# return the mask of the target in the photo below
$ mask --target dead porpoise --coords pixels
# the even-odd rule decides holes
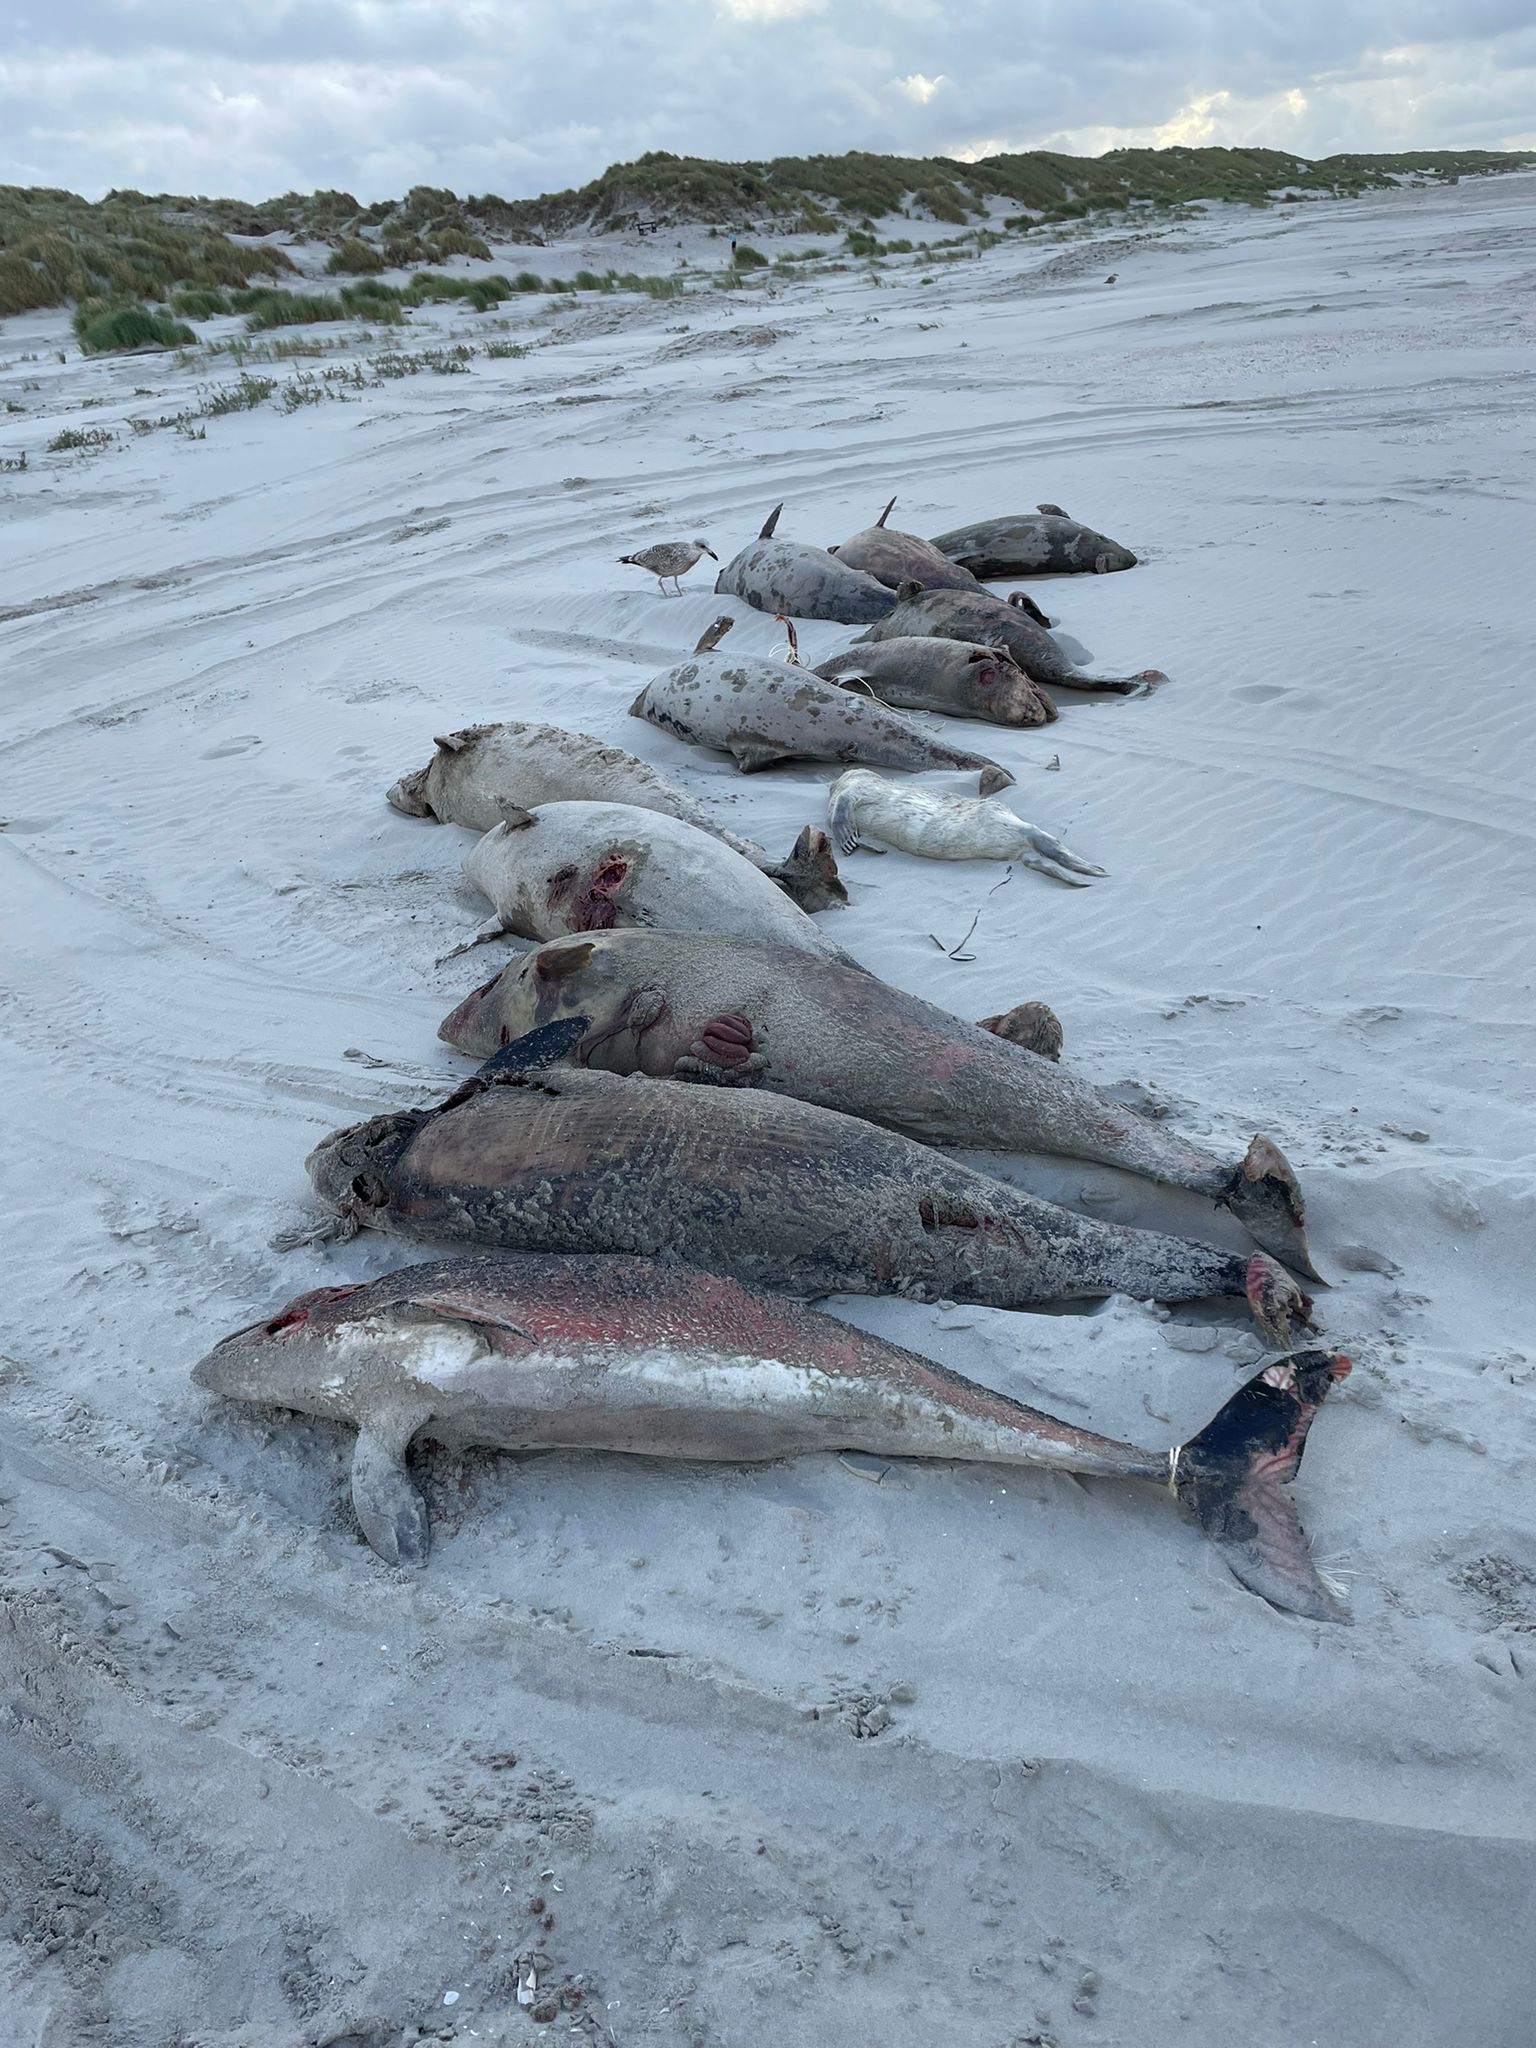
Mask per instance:
[[[1005,648],[1035,682],[1101,694],[1138,695],[1167,678],[1160,670],[1147,669],[1129,677],[1099,677],[1076,669],[1051,633],[1012,599],[1005,601],[989,591],[924,590],[907,584],[898,592],[896,608],[861,637],[860,645],[907,636],[934,637]]]
[[[833,860],[823,847],[808,848],[804,837],[787,859],[778,862],[762,847],[720,825],[707,807],[634,755],[589,736],[547,724],[509,721],[469,727],[435,739],[436,753],[427,767],[401,778],[388,792],[388,802],[407,815],[429,817],[485,833],[516,811],[560,801],[602,801],[626,804],[671,816],[715,836],[774,880],[802,908],[812,913],[848,901]]]
[[[962,567],[932,543],[917,536],[886,528],[886,522],[897,500],[892,497],[873,526],[862,530],[845,542],[829,550],[842,564],[871,576],[893,592],[909,580],[925,588],[976,588],[977,580],[968,568]]]
[[[1186,1443],[1149,1452],[1061,1421],[831,1317],[711,1274],[620,1257],[511,1256],[443,1260],[411,1266],[368,1284],[323,1288],[298,1296],[276,1314],[222,1339],[193,1369],[194,1384],[211,1393],[355,1426],[351,1492],[362,1534],[389,1565],[424,1565],[430,1544],[427,1509],[405,1466],[411,1441],[424,1436],[458,1451],[481,1446],[505,1451],[586,1450],[670,1459],[751,1463],[828,1451],[1030,1467],[1152,1483],[1166,1489],[1219,1549],[1238,1581],[1277,1607],[1320,1621],[1347,1617],[1315,1569],[1289,1493],[1315,1412],[1352,1362],[1317,1349],[1267,1364]]]
[[[632,703],[629,712],[689,742],[731,754],[744,774],[790,760],[804,759],[914,770],[979,770],[982,795],[1013,784],[1014,775],[987,757],[950,746],[895,712],[827,681],[798,664],[747,656],[733,658],[714,649],[732,622],[725,616],[708,628],[691,658],[650,681]]]
[[[1282,1269],[1262,1253],[1247,1258],[1169,1236],[1098,1222],[1024,1193],[905,1137],[824,1108],[767,1092],[634,1079],[565,1065],[530,1074],[522,1042],[516,1041],[439,1106],[372,1118],[324,1138],[305,1162],[316,1193],[335,1210],[334,1234],[345,1237],[366,1226],[413,1239],[519,1251],[616,1253],[676,1259],[789,1294],[875,1293],[1018,1309],[1121,1292],[1143,1300],[1245,1299],[1271,1342],[1284,1349],[1308,1322],[1310,1301]]]
[[[935,537],[931,546],[978,579],[1085,573],[1108,573],[1137,567],[1137,557],[1128,549],[1070,518],[1058,505],[1041,504],[1036,512],[977,522]]]
[[[1231,1212],[1261,1247],[1313,1279],[1302,1192],[1286,1159],[1270,1139],[1256,1135],[1241,1162],[1224,1161],[1135,1112],[1053,1060],[1020,1048],[1005,1016],[977,1026],[875,977],[750,935],[700,940],[685,932],[611,932],[549,946],[519,959],[457,1007],[438,1030],[444,1040],[479,1060],[555,1021],[586,1016],[590,1030],[568,1055],[587,1067],[623,1074],[744,1081],[904,1133],[925,1143],[1064,1156],[1108,1165],[1164,1185],[1192,1190]]]
[[[512,814],[470,846],[464,862],[465,877],[495,905],[496,915],[470,943],[479,943],[506,933],[539,940],[575,932],[635,926],[718,933],[771,931],[789,947],[808,947],[843,957],[814,921],[752,864],[713,835],[666,814],[626,804],[559,802]],[[832,862],[827,834],[809,826],[801,833],[794,856],[807,871]]]
[[[1060,714],[1048,694],[1030,678],[1006,647],[974,645],[949,638],[906,636],[864,642],[817,665],[813,672],[824,679],[875,696],[882,702],[902,710],[922,710],[1022,729],[1056,721]]]
[[[721,568],[715,587],[716,593],[738,596],[757,610],[803,618],[862,625],[883,618],[894,606],[895,596],[883,583],[843,563],[827,549],[774,538],[782,503],[770,514],[756,541]]]

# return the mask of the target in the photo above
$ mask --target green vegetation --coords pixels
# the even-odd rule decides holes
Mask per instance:
[[[239,287],[262,275],[276,277],[294,267],[282,249],[240,247],[203,223],[171,219],[171,206],[189,203],[150,200],[137,193],[116,192],[95,205],[59,190],[0,186],[0,316],[85,301],[168,300],[178,286]]]
[[[105,308],[88,301],[77,310],[73,324],[84,352],[89,354],[145,348],[174,348],[196,343],[195,331],[164,311],[132,303]]]
[[[79,429],[65,428],[48,443],[48,452],[99,451],[112,444],[114,437],[108,430],[101,428]]]
[[[170,310],[186,319],[203,320],[229,313],[233,310],[227,294],[215,288],[205,287],[188,287],[173,293]]]
[[[748,271],[766,267],[769,259],[753,246],[746,243],[740,243],[732,253],[732,266],[739,271]]]
[[[456,255],[490,261],[492,251],[482,237],[455,226],[429,236],[427,244],[433,260],[441,261]]]
[[[255,327],[341,319],[359,310],[346,296],[387,268],[441,265],[457,255],[488,262],[491,240],[538,242],[573,229],[690,221],[735,233],[748,224],[845,239],[845,253],[865,260],[912,251],[905,240],[880,244],[874,223],[904,215],[976,230],[997,201],[1012,208],[1006,226],[1017,234],[1110,211],[1225,201],[1261,206],[1281,197],[1353,195],[1407,178],[1443,180],[1520,168],[1532,157],[1486,151],[1343,155],[1312,162],[1278,150],[1183,148],[1119,150],[1091,160],[1044,151],[999,155],[968,163],[863,152],[729,164],[656,152],[611,168],[581,189],[515,201],[425,187],[365,207],[347,191],[291,192],[261,204],[115,191],[96,204],[55,189],[0,186],[0,316],[67,304],[107,312],[140,300],[190,320],[240,310]],[[419,269],[402,297],[370,301],[369,316],[382,320],[428,298],[460,297],[482,311],[510,292],[635,291],[670,299],[684,288],[678,278],[586,271],[575,279],[434,277]],[[279,234],[330,244],[329,273],[358,280],[338,295],[299,296],[282,288],[294,265],[283,249],[230,239]],[[760,249],[741,242],[734,257],[737,276],[766,264]]]
[[[205,398],[199,410],[208,417],[222,417],[240,411],[251,410],[265,402],[276,388],[275,380],[243,372],[237,383],[214,391]]]
[[[327,265],[328,274],[335,275],[370,276],[378,274],[389,266],[385,255],[378,248],[356,236],[344,236],[333,252]]]

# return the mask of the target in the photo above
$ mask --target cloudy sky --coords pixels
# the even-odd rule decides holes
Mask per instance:
[[[1414,146],[1536,148],[1536,0],[1072,0],[45,0],[0,0],[0,182],[63,185],[96,196],[113,185],[260,199],[294,187],[341,186],[366,199],[396,195],[415,182],[518,197],[580,183],[614,162],[654,148],[733,159],[857,148],[961,156],[1042,145],[1088,154],[1121,144],[1260,143],[1311,154]]]

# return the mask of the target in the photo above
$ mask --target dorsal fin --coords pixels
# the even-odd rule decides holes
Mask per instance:
[[[714,620],[700,636],[693,651],[697,655],[713,650],[734,625],[734,619],[729,615],[721,615]]]
[[[894,495],[888,502],[875,523],[876,528],[884,528],[887,520],[897,501]]]
[[[761,541],[773,537],[779,517],[783,509],[782,500],[770,514],[762,527],[758,536]]]

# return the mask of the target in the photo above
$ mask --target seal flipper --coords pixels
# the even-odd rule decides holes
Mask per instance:
[[[860,844],[856,813],[856,804],[852,792],[834,787],[829,803],[828,824],[831,837],[840,852],[847,856],[852,855]]]
[[[1052,1010],[1041,1001],[1024,1001],[1005,1013],[978,1020],[978,1027],[1027,1051],[1053,1061],[1059,1061],[1063,1040],[1062,1025]]]
[[[1311,1260],[1305,1233],[1305,1203],[1294,1172],[1278,1147],[1265,1137],[1256,1135],[1226,1191],[1217,1198],[1241,1222],[1259,1246],[1308,1279],[1323,1281]]]
[[[434,964],[440,967],[449,961],[481,945],[509,935],[509,929],[500,914],[480,927],[468,940],[462,942],[437,960]]]
[[[1088,886],[1087,881],[1079,878],[1107,875],[1107,869],[1079,858],[1059,840],[1039,827],[1026,826],[1023,836],[1029,850],[1015,856],[1021,863],[1075,887]]]
[[[757,772],[795,757],[778,745],[745,733],[735,733],[727,737],[726,745],[733,756],[740,772],[746,774]]]
[[[1157,685],[1169,681],[1165,672],[1149,668],[1128,677],[1098,677],[1075,671],[1056,680],[1055,687],[1076,690],[1085,694],[1111,694],[1129,697],[1135,697],[1147,694]]]
[[[1266,1367],[1241,1389],[1198,1435],[1172,1455],[1172,1486],[1181,1504],[1211,1540],[1221,1546],[1227,1564],[1238,1581],[1276,1607],[1316,1620],[1346,1621],[1348,1611],[1321,1578],[1311,1558],[1297,1510],[1284,1490],[1298,1470],[1310,1425],[1331,1388],[1348,1375],[1352,1362],[1342,1355],[1310,1350]]]
[[[1011,593],[1006,602],[1012,607],[1023,611],[1037,623],[1048,629],[1051,622],[1045,613],[1025,591],[1016,591]]]
[[[405,1468],[405,1455],[412,1438],[432,1414],[430,1403],[385,1406],[371,1411],[360,1420],[351,1476],[353,1504],[363,1533],[371,1548],[389,1565],[424,1566],[430,1545],[426,1506]]]
[[[778,520],[784,508],[782,500],[772,511],[762,527],[758,536],[759,540],[766,540],[772,538],[775,532]]]
[[[787,859],[764,871],[798,906],[810,913],[847,905],[848,891],[840,878],[827,834],[816,827],[803,827]]]

